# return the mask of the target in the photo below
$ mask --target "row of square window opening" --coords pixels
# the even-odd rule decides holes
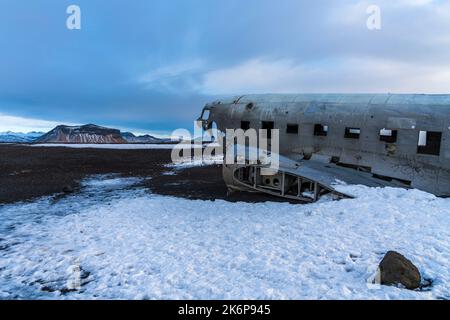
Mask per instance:
[[[419,136],[417,153],[421,154],[434,155],[440,156],[442,132],[420,131]],[[380,141],[391,143],[397,142],[398,130],[380,129]],[[346,127],[344,137],[350,139],[360,139],[361,128],[354,128]],[[315,124],[314,129],[314,136],[321,136],[323,137],[328,135],[328,126],[320,124]],[[271,130],[274,129],[274,122],[266,121],[262,121],[262,129],[268,130],[268,138],[271,138]],[[298,124],[287,124],[286,133],[291,134],[298,134],[299,130]],[[246,130],[250,129],[250,121],[241,121],[241,129]]]

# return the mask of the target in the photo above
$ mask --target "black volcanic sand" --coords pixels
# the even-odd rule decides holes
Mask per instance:
[[[94,174],[117,174],[127,177],[131,176],[148,178],[143,183],[149,191],[154,193],[191,199],[208,200],[221,199],[231,201],[261,202],[266,201],[280,201],[280,199],[263,195],[240,192],[227,195],[227,189],[222,179],[221,166],[208,166],[177,170],[165,167],[170,163],[171,150],[155,150],[81,149],[61,147],[33,147],[21,145],[0,145],[0,204],[29,200],[43,196],[71,194],[77,191],[82,179]],[[165,175],[169,171],[174,171],[176,175]]]

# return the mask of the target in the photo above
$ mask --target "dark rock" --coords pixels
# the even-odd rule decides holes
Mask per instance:
[[[412,290],[419,288],[421,283],[421,276],[418,268],[402,255],[398,253],[393,251],[389,251],[385,256],[381,262],[379,266],[380,274],[380,278],[381,284],[386,285],[402,285],[406,288]]]
[[[49,286],[44,286],[40,289],[43,291],[48,292],[54,292],[57,290]]]
[[[69,186],[65,186],[62,191],[63,191],[63,193],[69,194],[74,192],[74,188],[73,187],[68,185]]]

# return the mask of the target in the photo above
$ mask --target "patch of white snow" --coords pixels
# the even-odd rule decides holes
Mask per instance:
[[[148,194],[142,189],[133,186],[134,181],[102,176],[100,181],[87,180],[80,193],[57,200],[46,198],[33,202],[0,206],[0,298],[108,299],[429,299],[450,299],[450,199],[441,199],[417,190],[367,188],[362,186],[341,186],[358,198],[303,205],[283,203],[232,203],[224,201],[196,201]],[[397,250],[415,263],[425,278],[434,280],[430,291],[413,291],[387,286],[375,287],[367,283],[387,250]],[[72,270],[76,271],[80,281],[76,281]]]

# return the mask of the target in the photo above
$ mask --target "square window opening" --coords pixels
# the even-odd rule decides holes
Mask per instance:
[[[395,143],[397,142],[398,132],[397,130],[383,129],[381,129],[380,132],[380,141],[386,142],[389,143]]]
[[[317,136],[327,136],[328,132],[328,126],[326,125],[319,124],[315,124],[314,129],[314,135]]]
[[[289,124],[288,123],[286,132],[289,134],[298,134],[299,130],[299,128],[298,124]]]
[[[267,130],[267,138],[270,139],[271,139],[272,131],[274,128],[274,122],[272,121],[263,121],[262,124],[262,128],[263,130]]]
[[[358,139],[360,138],[361,130],[360,128],[346,128],[345,131],[345,138],[352,139]]]
[[[424,131],[420,131],[419,133],[417,154],[418,153],[419,154],[432,155],[439,156],[441,147],[442,133],[440,132]]]
[[[242,128],[245,132],[246,131],[250,129],[250,122],[248,121],[241,121],[241,130]]]

